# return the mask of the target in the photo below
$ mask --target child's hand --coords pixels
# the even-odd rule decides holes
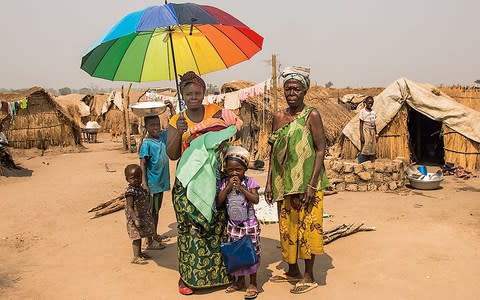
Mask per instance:
[[[148,184],[146,182],[142,182],[141,187],[149,194],[150,191],[149,190]]]
[[[171,115],[174,115],[175,113],[175,109],[171,101],[169,100],[165,100],[164,103],[166,106],[167,107],[169,108]]]

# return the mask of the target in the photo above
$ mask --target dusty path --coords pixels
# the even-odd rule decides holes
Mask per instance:
[[[118,195],[124,190],[123,168],[127,163],[138,162],[135,154],[121,152],[119,143],[112,143],[104,136],[105,142],[88,146],[88,151],[81,153],[50,155],[29,159],[22,157],[15,158],[25,167],[34,171],[33,176],[24,178],[0,177],[0,299],[186,299],[177,294],[176,251],[174,238],[165,250],[150,252],[155,259],[146,266],[130,265],[131,248],[125,227],[123,211],[90,221],[86,210]],[[314,291],[296,298],[313,299],[477,299],[480,292],[480,178],[464,181],[448,177],[443,189],[434,191],[395,193],[342,193],[326,197],[325,210],[335,216],[325,221],[326,230],[338,224],[364,221],[367,225],[378,227],[376,232],[359,233],[334,242],[326,247],[326,254],[317,258],[316,277],[321,286]],[[268,277],[281,272],[277,227],[274,223],[262,227],[263,246],[262,263],[259,282],[263,289],[258,299],[291,299],[289,284],[275,284],[267,282]],[[160,224],[163,231],[175,236],[175,219],[169,194],[162,207]],[[212,299],[228,299],[222,290],[209,290],[191,298]],[[265,174],[261,172],[250,172],[263,183]],[[243,299],[243,293],[228,295],[229,299]],[[111,170],[117,172],[106,172],[105,162]]]

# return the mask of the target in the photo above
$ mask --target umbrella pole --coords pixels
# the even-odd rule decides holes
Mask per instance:
[[[171,48],[173,64],[175,79],[176,86],[177,92],[178,102],[180,106],[180,111],[183,111],[185,108],[185,106],[181,98],[179,87],[178,76],[176,66],[175,56],[173,44],[172,31],[170,27],[169,30],[169,36]]]

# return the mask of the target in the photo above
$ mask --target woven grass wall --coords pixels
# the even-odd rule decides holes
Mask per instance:
[[[19,110],[17,115],[11,120],[4,122],[4,128],[10,145],[15,148],[26,149],[33,148],[46,149],[52,146],[63,146],[61,147],[73,146],[80,143],[80,134],[78,128],[75,128],[73,122],[66,117],[53,102],[48,99],[48,94],[42,92],[38,92],[28,96],[28,105],[27,109]]]
[[[447,126],[443,124],[442,129],[444,138],[445,162],[455,163],[453,164],[459,165],[469,170],[480,169],[480,144],[473,141],[454,131]]]

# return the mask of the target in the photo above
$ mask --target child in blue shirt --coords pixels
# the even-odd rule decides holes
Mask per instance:
[[[142,187],[147,191],[150,196],[150,202],[152,206],[152,217],[153,215],[155,233],[153,237],[147,240],[147,250],[157,250],[165,248],[165,245],[160,242],[168,239],[157,234],[159,211],[161,207],[163,198],[163,192],[170,190],[169,161],[166,152],[167,131],[161,129],[159,116],[147,116],[144,119],[147,136],[143,141],[139,152],[140,164],[143,173],[142,180]],[[166,101],[166,105],[170,108],[170,111],[174,113],[173,107],[170,102]],[[158,246],[154,246],[154,240],[158,242]]]

